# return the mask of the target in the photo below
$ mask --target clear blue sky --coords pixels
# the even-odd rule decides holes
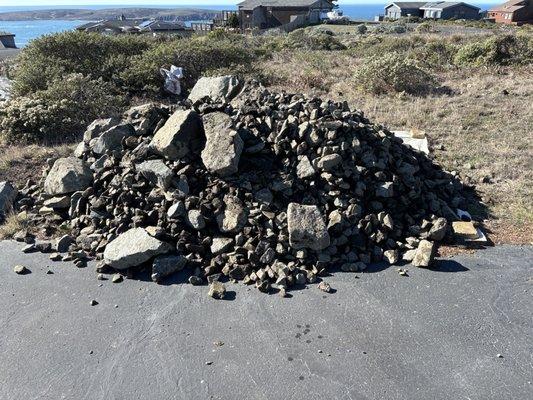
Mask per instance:
[[[140,5],[146,6],[155,5],[192,5],[197,7],[203,5],[235,4],[243,0],[155,0],[151,1],[145,0],[0,0],[0,6],[29,6],[36,5],[40,6],[72,5]],[[340,0],[337,4],[369,4],[371,3],[384,4],[390,0]],[[490,3],[497,2],[500,0],[469,0],[475,3]]]

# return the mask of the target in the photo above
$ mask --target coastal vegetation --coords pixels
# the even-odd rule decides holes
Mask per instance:
[[[394,129],[416,129],[426,132],[435,158],[447,168],[464,176],[466,181],[477,185],[496,220],[490,227],[506,241],[513,231],[513,242],[527,242],[533,239],[527,228],[533,221],[531,158],[533,153],[530,137],[533,115],[533,33],[530,28],[486,28],[480,25],[461,26],[458,22],[412,25],[401,21],[374,26],[369,24],[350,26],[322,25],[295,31],[287,35],[249,36],[220,32],[189,38],[156,38],[138,35],[108,36],[78,32],[70,32],[47,36],[32,42],[13,63],[4,67],[14,81],[14,98],[0,110],[0,135],[4,148],[20,148],[20,143],[74,143],[92,119],[119,114],[129,106],[151,101],[174,103],[177,99],[162,92],[163,79],[158,68],[174,65],[184,67],[183,87],[187,91],[200,76],[234,72],[245,78],[257,78],[266,85],[291,92],[305,92],[348,102],[377,122]],[[0,163],[0,175],[7,173]]]

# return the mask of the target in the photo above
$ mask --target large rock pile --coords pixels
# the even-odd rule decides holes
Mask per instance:
[[[99,120],[90,125],[73,157],[56,160],[45,175],[44,185],[27,185],[17,206],[29,213],[33,221],[51,234],[60,225],[70,228],[71,242],[63,236],[63,251],[69,243],[66,259],[96,257],[116,271],[149,264],[156,281],[186,266],[192,267],[191,283],[217,281],[221,274],[268,291],[272,284],[284,289],[293,285],[313,282],[330,267],[361,272],[370,262],[386,260],[393,265],[403,257],[426,267],[433,257],[434,242],[444,239],[448,229],[447,219],[454,218],[452,210],[463,202],[461,181],[443,171],[424,155],[405,146],[389,132],[365,119],[361,112],[350,110],[347,104],[282,93],[272,93],[252,81],[230,102],[227,90],[235,91],[235,83],[226,86],[215,79],[211,83],[216,90],[207,90],[209,82],[202,79],[202,88],[193,91],[195,98],[171,108],[151,103],[129,110],[122,119]],[[211,96],[199,97],[202,90]]]

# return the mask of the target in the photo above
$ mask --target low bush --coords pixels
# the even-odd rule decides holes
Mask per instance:
[[[115,93],[115,88],[101,79],[93,80],[80,74],[72,74],[50,84],[46,90],[39,91],[27,96],[20,96],[8,101],[0,111],[0,137],[7,142],[63,142],[78,137],[88,124],[97,118],[121,113],[126,104],[124,97]]]
[[[17,65],[13,72],[15,83],[14,89],[16,94],[25,95],[47,88],[49,84],[70,73],[80,73],[92,79],[100,78],[111,83],[121,71],[127,67],[129,58],[142,53],[158,42],[149,36],[122,35],[112,36],[74,31],[48,35],[32,41],[19,55]]]
[[[346,48],[332,33],[328,33],[321,31],[315,31],[307,29],[298,29],[286,35],[284,46],[288,48],[304,50],[342,50]]]
[[[454,58],[454,62],[458,65],[471,66],[506,65],[517,64],[515,65],[530,64],[533,60],[533,37],[526,35],[506,35],[491,37],[479,42],[470,43],[466,44],[460,48]]]
[[[443,70],[452,67],[454,64],[454,58],[457,52],[457,47],[444,40],[433,40],[435,41],[430,41],[425,45],[415,49],[410,52],[410,57],[417,60],[420,65],[427,69],[436,70]]]
[[[374,94],[387,94],[403,92],[414,95],[424,95],[431,91],[435,86],[436,81],[434,77],[416,64],[413,60],[404,57],[398,53],[389,53],[384,55],[371,57],[365,60],[356,72],[355,77],[356,84],[360,90]]]
[[[359,24],[361,25],[357,25],[357,29],[356,27],[357,33],[361,34],[365,34],[368,30],[367,26],[363,24]]]
[[[238,42],[230,40],[224,38],[220,40],[208,35],[207,37],[184,40],[178,40],[162,43],[131,59],[130,64],[120,75],[120,81],[129,90],[135,92],[143,91],[152,93],[159,92],[164,80],[159,73],[159,69],[163,66],[168,67],[172,65],[183,67],[185,76],[183,80],[185,87],[191,87],[201,75],[212,70],[226,68],[250,65],[255,56],[254,50],[246,46],[242,40]]]

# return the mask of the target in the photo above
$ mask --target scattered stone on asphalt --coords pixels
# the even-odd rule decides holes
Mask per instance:
[[[29,271],[30,270],[26,267],[22,265],[16,265],[13,269],[13,270],[16,274],[23,275],[28,273]]]
[[[123,281],[123,276],[121,274],[115,273],[117,274],[113,274],[112,279],[112,283],[119,283]]]
[[[93,299],[93,300],[90,301],[90,305],[93,306],[95,306],[99,304],[97,301]]]
[[[210,284],[210,293],[220,296],[220,280],[240,281],[266,293],[274,289],[283,297],[294,286],[316,283],[333,266],[351,272],[362,272],[371,263],[384,261],[391,265],[405,259],[418,266],[430,267],[438,242],[449,239],[457,229],[453,209],[466,209],[465,191],[459,176],[445,171],[425,154],[407,147],[391,132],[367,120],[362,112],[350,109],[346,102],[336,102],[303,95],[271,92],[253,80],[243,87],[236,77],[226,76],[200,79],[188,99],[171,106],[152,103],[131,108],[122,117],[97,120],[90,125],[72,157],[49,160],[41,182],[29,182],[17,191],[12,208],[27,215],[28,230],[48,239],[45,243],[33,243],[34,239],[27,231],[17,233],[17,240],[31,244],[23,250],[61,253],[62,259],[83,267],[89,259],[104,260],[97,272],[131,274],[138,269],[149,269],[153,280],[158,281],[185,268],[191,271],[189,282],[194,285]],[[52,242],[52,238],[64,235],[66,228],[70,234]]]
[[[210,284],[208,294],[211,297],[215,299],[223,299],[225,296],[226,292],[226,288],[224,284],[220,282],[216,281]]]
[[[329,283],[325,282],[326,281],[321,281],[318,286],[318,289],[322,291],[327,293],[331,293],[332,289]]]
[[[408,276],[408,269],[402,268],[398,268],[397,271],[400,276]]]

